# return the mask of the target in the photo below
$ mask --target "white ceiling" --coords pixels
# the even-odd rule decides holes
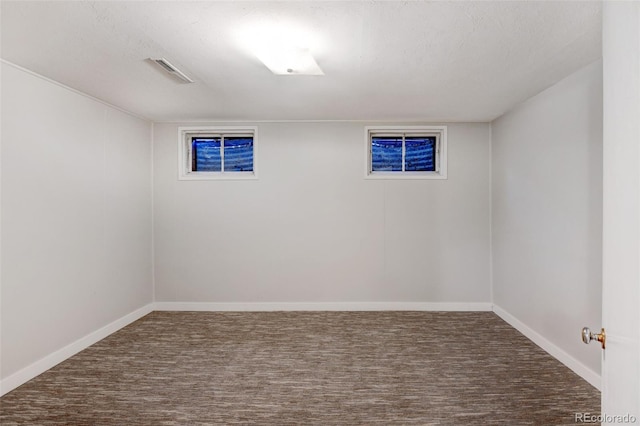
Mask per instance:
[[[241,2],[153,2],[1,1],[1,54],[2,58],[122,108],[157,121],[198,120],[380,120],[439,121],[489,121],[601,56],[601,3],[593,2],[478,1],[474,2],[373,1]],[[310,49],[325,76],[281,76],[272,74],[255,56],[248,52],[239,37],[245,32],[271,25],[281,28],[295,27],[313,38]],[[193,84],[180,84],[144,59],[164,56],[197,81]]]

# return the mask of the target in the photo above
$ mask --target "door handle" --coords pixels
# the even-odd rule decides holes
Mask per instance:
[[[596,340],[600,342],[603,350],[604,348],[605,350],[606,336],[605,330],[606,329],[602,328],[600,333],[596,334],[592,333],[589,327],[584,327],[581,332],[582,340],[585,344],[589,344],[592,340]]]

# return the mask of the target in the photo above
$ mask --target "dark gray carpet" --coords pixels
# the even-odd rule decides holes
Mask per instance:
[[[555,425],[574,424],[574,412],[599,413],[600,393],[491,312],[284,312],[256,313],[154,312],[62,363],[0,399],[0,423],[38,425],[195,425],[199,424],[322,425]]]

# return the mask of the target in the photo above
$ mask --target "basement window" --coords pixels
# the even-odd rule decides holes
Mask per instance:
[[[179,131],[179,179],[184,180],[250,179],[257,179],[255,156],[255,146],[257,129],[253,127],[180,127]]]
[[[366,154],[366,178],[375,179],[447,179],[446,136],[446,126],[371,126],[365,128]]]

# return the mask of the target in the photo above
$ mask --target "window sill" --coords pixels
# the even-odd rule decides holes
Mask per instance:
[[[373,172],[365,174],[365,179],[378,180],[446,180],[447,178],[446,174],[443,174],[439,172]]]
[[[210,172],[192,172],[185,175],[181,175],[177,178],[180,180],[187,181],[214,181],[237,180],[258,180],[258,176],[253,172],[230,172],[226,173]]]

